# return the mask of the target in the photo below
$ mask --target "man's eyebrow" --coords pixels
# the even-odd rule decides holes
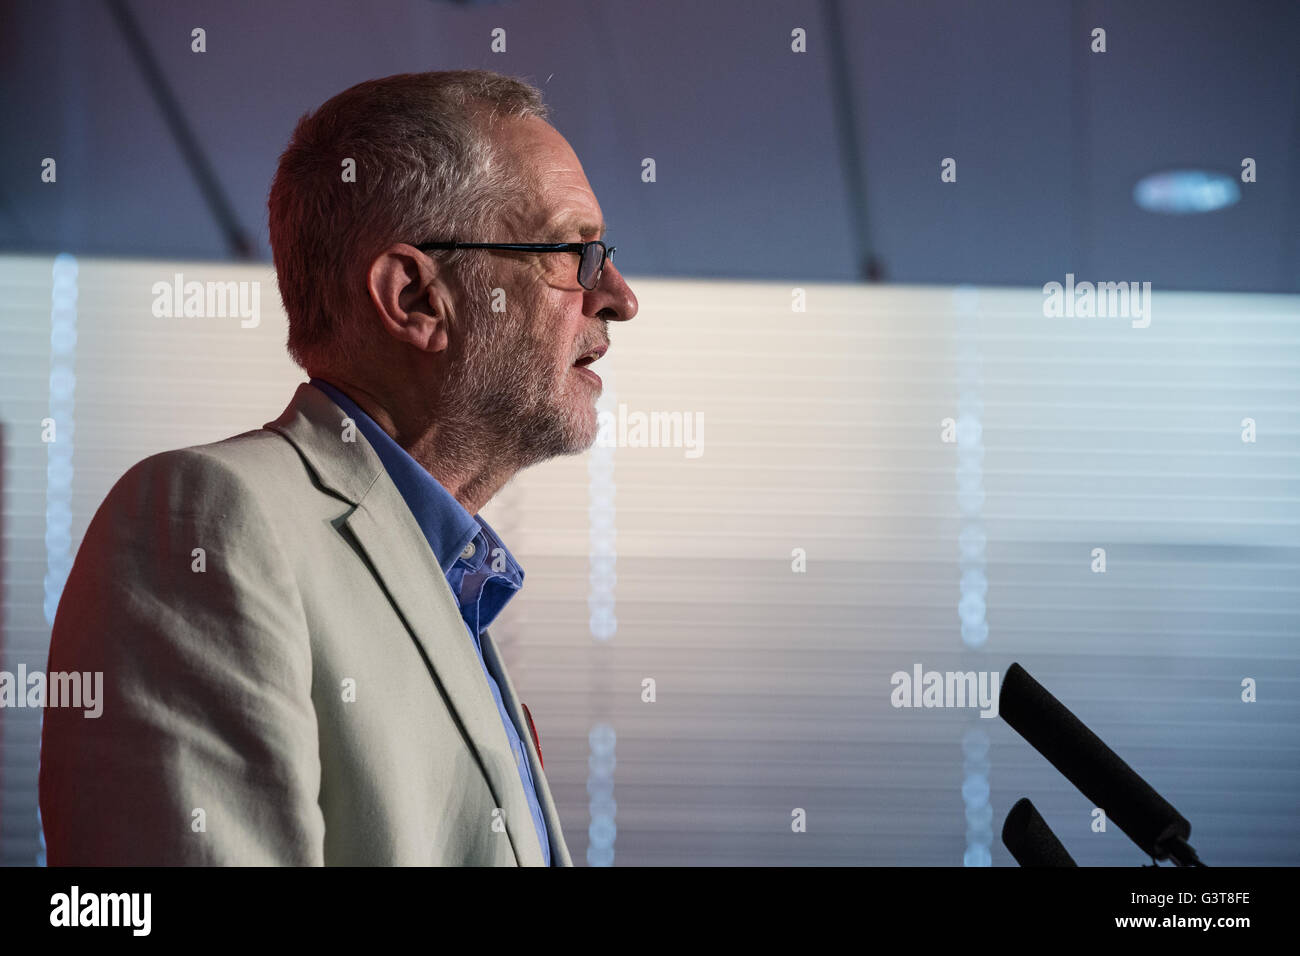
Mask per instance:
[[[553,238],[558,241],[564,239],[571,231],[576,231],[582,236],[593,234],[600,238],[604,237],[607,227],[605,223],[596,224],[582,221],[576,217],[565,217],[551,224],[548,228],[546,234],[548,239]]]

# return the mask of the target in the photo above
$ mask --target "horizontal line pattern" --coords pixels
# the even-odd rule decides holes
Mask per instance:
[[[588,716],[597,701],[614,713],[618,736],[619,863],[960,865],[965,844],[960,737],[971,726],[989,733],[995,834],[1014,800],[1029,794],[1082,864],[1138,865],[1144,859],[1118,830],[1092,834],[1088,802],[1001,721],[889,706],[890,674],[919,662],[933,670],[999,669],[1018,659],[1188,816],[1201,857],[1218,864],[1300,863],[1300,827],[1291,811],[1298,794],[1300,692],[1300,307],[1292,297],[1158,294],[1147,330],[1121,320],[1044,318],[1038,290],[978,289],[978,324],[960,340],[951,289],[808,286],[808,312],[790,312],[791,288],[767,283],[640,283],[638,320],[611,327],[618,398],[629,410],[702,412],[704,455],[689,461],[678,448],[616,448],[619,632],[609,646],[595,647],[585,633],[585,479],[579,462],[560,460],[523,473],[509,488],[524,524],[512,548],[530,571],[523,594],[506,611],[517,683],[528,687],[562,805],[582,805]],[[973,339],[979,352],[989,642],[984,653],[963,652],[959,634],[959,511],[955,447],[939,442],[940,420],[958,415],[960,349]],[[603,654],[613,687],[574,681]],[[1259,680],[1260,703],[1240,703],[1243,676]],[[1257,418],[1261,441],[1241,443],[1241,418]],[[1091,548],[1107,548],[1107,574],[1090,572]],[[791,548],[807,549],[808,573],[791,573]],[[792,808],[808,810],[808,833],[791,833]],[[640,702],[644,677],[656,678],[657,702]],[[995,839],[994,864],[1014,862]]]
[[[703,455],[687,459],[684,448],[615,448],[618,634],[597,645],[588,626],[589,479],[585,454],[525,470],[484,511],[526,569],[526,585],[493,629],[537,725],[573,859],[585,859],[588,735],[595,713],[610,713],[617,735],[618,864],[959,864],[965,846],[960,737],[971,726],[989,733],[994,832],[1017,797],[1029,795],[1081,864],[1135,865],[1144,861],[1121,833],[1092,834],[1088,803],[1003,723],[949,710],[895,709],[888,703],[894,670],[997,668],[1019,660],[1189,817],[1200,856],[1215,865],[1300,862],[1300,824],[1295,817],[1300,719],[1300,305],[1294,297],[1154,293],[1150,329],[1119,319],[1045,319],[1039,290],[979,289],[977,326],[959,336],[952,289],[807,285],[808,311],[790,312],[791,287],[778,283],[631,281],[641,303],[636,321],[610,325],[613,348],[595,370],[612,369],[627,410],[702,413]],[[144,455],[256,428],[279,413],[301,375],[283,356],[284,325],[270,269],[207,264],[82,261],[80,276],[74,541],[117,476]],[[41,615],[45,457],[37,426],[47,399],[50,259],[0,259],[5,482],[3,667],[42,666],[49,636]],[[956,446],[939,442],[941,419],[958,416],[958,367],[968,342],[979,349],[989,643],[981,653],[961,649]],[[30,711],[1,712],[0,861],[19,864],[35,857],[35,721]],[[154,320],[149,287],[177,271],[191,279],[261,281],[261,327],[240,330],[237,319]],[[1259,681],[1259,704],[1239,703],[1241,677]],[[1259,442],[1239,441],[1243,417],[1257,419]],[[1107,548],[1107,574],[1089,570],[1093,547]],[[808,573],[790,572],[793,547],[807,549]],[[808,832],[791,833],[792,808],[808,810]],[[656,679],[657,702],[641,703],[641,680]],[[1012,862],[995,839],[994,864]]]

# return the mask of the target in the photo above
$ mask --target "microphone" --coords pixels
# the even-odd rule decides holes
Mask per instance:
[[[1007,815],[1002,832],[1003,843],[1022,867],[1076,867],[1075,862],[1028,798],[1021,798]]]
[[[1016,662],[1007,669],[1000,691],[999,712],[1008,723],[1098,807],[1147,854],[1159,861],[1173,856],[1177,865],[1200,865],[1194,853],[1185,841],[1190,834],[1190,823]]]

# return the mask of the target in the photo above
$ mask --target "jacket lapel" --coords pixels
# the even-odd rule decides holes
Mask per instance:
[[[553,866],[573,866],[564,838],[558,815],[532,733],[511,680],[502,663],[489,631],[485,630],[480,637],[484,656],[489,668],[495,675],[509,715],[526,747],[531,772],[537,788],[537,796],[549,838]]]
[[[283,435],[301,452],[323,487],[355,506],[342,521],[368,559],[371,571],[385,588],[419,648],[434,679],[477,758],[496,801],[504,813],[506,830],[520,865],[541,866],[545,862],[506,732],[452,593],[419,526],[364,436],[353,442],[342,441],[344,413],[318,389],[304,382],[281,417],[265,427]],[[487,816],[482,825],[492,825]]]

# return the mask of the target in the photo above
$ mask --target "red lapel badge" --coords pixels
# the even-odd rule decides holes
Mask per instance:
[[[532,716],[526,704],[521,701],[521,706],[525,715],[539,758],[539,762],[544,770],[544,761],[542,757],[542,752],[539,739]]]

